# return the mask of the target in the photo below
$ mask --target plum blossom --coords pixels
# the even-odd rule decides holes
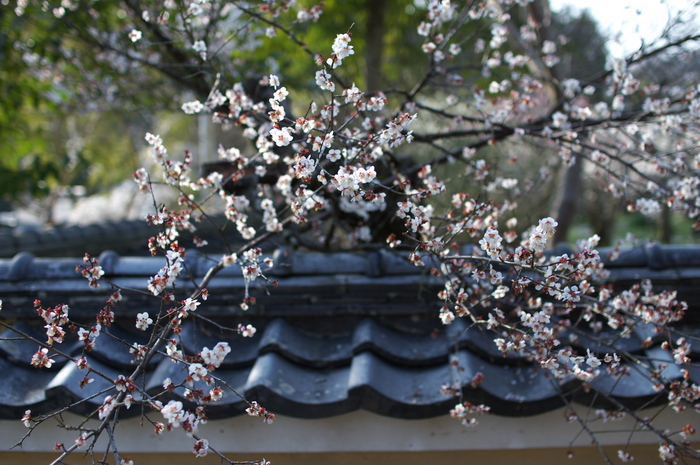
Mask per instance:
[[[254,326],[250,324],[246,325],[239,324],[238,329],[239,333],[244,337],[253,337],[257,330]]]
[[[417,115],[416,114],[402,113],[387,124],[386,128],[379,133],[379,139],[381,143],[389,144],[391,148],[397,146],[405,142],[410,143],[413,139],[412,131],[408,131],[408,127],[415,119]]]
[[[690,115],[694,117],[695,118],[699,118],[700,116],[700,98],[696,98],[692,99],[689,105],[689,109]]]
[[[333,184],[341,193],[344,196],[355,198],[359,195],[360,185],[373,181],[377,175],[373,166],[366,168],[359,166],[346,166],[340,168],[337,173],[332,179]]]
[[[629,452],[621,450],[618,450],[618,458],[623,462],[630,462],[634,460],[634,458]]]
[[[177,363],[185,359],[183,352],[177,346],[174,340],[170,340],[165,346],[165,352],[172,361]]]
[[[220,366],[227,354],[231,352],[231,349],[228,343],[224,342],[220,342],[215,345],[213,349],[210,349],[206,347],[201,351],[201,356],[203,361],[207,367],[216,368]]]
[[[451,417],[461,420],[464,426],[476,426],[478,422],[475,417],[487,414],[490,410],[490,407],[483,405],[475,405],[468,402],[464,402],[456,405],[450,412]]]
[[[207,455],[209,450],[209,444],[207,439],[198,439],[194,444],[193,448],[193,452],[196,457],[203,457]]]
[[[346,103],[356,103],[360,102],[364,95],[362,91],[357,88],[353,82],[352,87],[343,90],[343,94]]]
[[[118,375],[113,382],[117,391],[124,392],[129,392],[133,391],[136,387],[131,379],[126,377],[123,375]]]
[[[437,27],[447,21],[451,20],[455,11],[455,5],[449,0],[430,0],[428,4],[428,14],[427,16]]]
[[[31,411],[32,410],[26,410],[21,420],[24,425],[26,428],[30,428],[32,426]]]
[[[676,341],[677,346],[672,352],[674,360],[677,365],[691,364],[691,360],[689,356],[691,350],[691,346],[683,336]]]
[[[267,231],[274,232],[278,232],[282,230],[282,223],[278,220],[276,211],[273,203],[271,199],[262,199],[260,206],[263,211],[263,221],[265,225]]]
[[[83,258],[83,265],[76,266],[76,271],[80,273],[84,277],[87,279],[91,288],[95,288],[99,287],[99,281],[104,274],[104,270],[99,264],[97,259],[93,258],[87,253]]]
[[[146,356],[148,352],[148,347],[134,342],[130,348],[129,349],[130,354],[134,355],[135,359],[138,360],[143,360]]]
[[[190,312],[196,311],[197,307],[202,303],[195,300],[197,299],[188,298],[182,301],[182,306],[179,311],[178,318],[186,318]]]
[[[138,30],[134,29],[129,33],[129,39],[133,42],[138,42],[142,37],[142,32]]]
[[[188,368],[189,376],[195,381],[203,380],[204,381],[208,381],[209,379],[208,375],[208,371],[202,364],[198,363],[191,363]]]
[[[591,368],[596,368],[600,366],[601,365],[601,361],[589,350],[591,349],[587,349],[587,353],[586,362]]]
[[[333,58],[329,59],[329,65],[335,68],[341,65],[343,59],[355,53],[354,52],[353,48],[350,44],[351,38],[349,34],[338,34],[332,46],[333,54]]]
[[[661,444],[659,447],[659,457],[666,463],[674,464],[677,463],[677,456],[674,445],[670,444]]]
[[[273,423],[275,420],[275,415],[269,412],[256,401],[249,402],[249,406],[246,410],[246,413],[251,416],[263,417],[263,422],[269,424]]]
[[[387,102],[387,98],[383,92],[379,92],[373,96],[368,100],[366,105],[366,109],[370,111],[378,111],[382,110]]]
[[[430,33],[431,28],[431,24],[426,22],[421,22],[418,27],[417,30],[419,35],[426,37],[428,37]]]
[[[531,249],[536,252],[543,252],[547,245],[549,239],[554,236],[555,229],[558,224],[552,217],[548,217],[540,220],[538,225],[531,233],[528,242]]]
[[[190,16],[196,16],[202,13],[203,12],[203,8],[201,7],[200,3],[196,2],[191,2],[187,10],[186,15]]]
[[[550,54],[555,53],[557,49],[556,45],[553,41],[547,40],[543,41],[542,52],[544,54]]]
[[[77,449],[82,449],[87,444],[88,434],[88,433],[83,431],[80,435],[74,442]]]
[[[282,128],[275,127],[270,130],[270,135],[272,139],[276,146],[280,147],[289,145],[292,141],[292,129],[288,127]]]
[[[285,87],[280,87],[274,92],[273,97],[275,101],[281,102],[285,100],[289,93]]]
[[[114,409],[117,405],[116,397],[111,396],[106,396],[104,401],[102,405],[98,411],[98,416],[101,420],[107,417]]]
[[[558,300],[569,303],[572,303],[580,301],[580,295],[581,293],[578,286],[567,286],[560,290],[562,291],[557,295]]]
[[[184,411],[182,402],[178,401],[171,400],[161,409],[161,413],[171,426],[175,428],[179,427],[181,423],[185,420],[186,415]]]
[[[644,198],[640,198],[635,202],[635,206],[637,210],[646,216],[653,216],[657,215],[661,213],[661,208],[660,204],[656,200]]]
[[[247,250],[243,254],[243,259],[244,261],[241,268],[246,285],[246,290],[249,283],[256,279],[257,277],[262,275],[262,271],[260,267],[259,260],[262,254],[262,250],[257,248]],[[268,262],[268,266],[271,266],[271,262]]]
[[[332,80],[331,75],[324,69],[323,69],[316,72],[315,76],[316,84],[323,90],[327,90],[331,92],[335,91],[335,84]]]
[[[148,316],[150,315],[146,312],[142,312],[142,313],[137,314],[136,321],[136,328],[142,331],[143,331],[147,330],[149,326],[153,323],[153,320]]]
[[[34,354],[31,360],[31,365],[35,367],[42,368],[51,368],[54,362],[54,360],[48,356],[48,348],[41,348]]]
[[[485,251],[493,259],[498,259],[503,249],[502,244],[502,239],[498,231],[490,227],[489,227],[484,236],[479,242],[481,249]]]
[[[357,198],[350,198],[344,196],[340,198],[340,209],[344,212],[353,214],[363,219],[369,219],[370,212],[380,211],[384,211],[387,206],[384,193],[375,194],[375,193],[366,192],[364,196]],[[372,197],[369,200],[365,197]],[[367,231],[367,233],[371,233],[371,231]]]
[[[144,192],[148,192],[150,190],[149,181],[149,177],[147,171],[143,168],[139,168],[134,172],[132,176],[134,180],[138,186],[140,191]]]
[[[83,342],[85,346],[85,350],[90,350],[94,347],[95,341],[101,333],[101,324],[98,323],[90,328],[90,331],[84,328],[80,328],[77,333],[79,340]]]
[[[209,392],[210,402],[216,402],[222,399],[224,394],[223,389],[219,387],[214,387],[216,388],[212,388]]]
[[[37,314],[49,325],[54,325],[58,326],[68,324],[69,305],[64,304],[51,308],[42,308],[40,301],[35,301],[35,306],[37,306]]]
[[[204,60],[206,59],[207,53],[207,47],[206,43],[202,40],[198,40],[193,43],[192,47],[195,51],[199,53],[200,57]]]
[[[552,116],[552,123],[553,127],[557,128],[561,128],[564,129],[568,127],[568,119],[567,115],[561,112],[555,112]]]
[[[653,113],[660,114],[668,111],[671,104],[670,99],[666,98],[661,99],[655,98],[648,98],[644,101],[643,108],[644,111]]]
[[[273,98],[274,99],[270,99],[270,106],[271,110],[268,114],[271,122],[275,124],[278,124],[285,119],[286,115],[286,111],[284,107],[280,103],[279,101]]]
[[[185,114],[196,114],[201,112],[204,106],[199,100],[193,100],[195,101],[190,101],[183,104],[181,108]]]
[[[448,325],[452,323],[454,321],[455,317],[454,313],[445,307],[443,307],[441,311],[439,316],[441,320],[444,325]]]
[[[326,154],[326,158],[332,162],[336,162],[339,161],[342,157],[342,153],[340,150],[336,149],[331,149],[333,150],[329,150]]]
[[[562,83],[563,89],[564,87],[564,92],[565,96],[569,98],[573,98],[577,93],[581,91],[581,88],[579,80],[569,78],[571,79],[565,79]]]
[[[316,168],[316,160],[310,157],[306,156],[299,156],[296,160],[294,167],[295,177],[299,179],[303,179],[311,177],[313,173]]]
[[[154,295],[160,295],[168,286],[172,285],[182,269],[182,256],[177,252],[171,250],[167,250],[166,255],[167,262],[164,267],[160,269],[158,273],[148,281],[148,290]]]

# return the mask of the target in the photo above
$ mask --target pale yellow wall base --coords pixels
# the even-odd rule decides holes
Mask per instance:
[[[567,448],[515,450],[485,451],[481,450],[440,452],[436,451],[404,452],[369,452],[266,454],[264,458],[271,461],[273,465],[457,465],[590,465],[605,463],[599,451],[592,448],[575,448],[573,458],[567,459]],[[202,458],[196,458],[191,454],[150,453],[129,454],[135,465],[221,465],[221,460],[212,455]],[[46,465],[51,463],[58,455],[49,453],[11,452],[0,452],[0,465]],[[634,445],[627,450],[635,456],[634,465],[657,465],[661,463],[656,445]],[[77,455],[63,462],[69,465],[82,465],[91,463],[88,458]],[[241,455],[228,455],[232,460],[251,461],[262,460],[262,456],[249,454]],[[621,463],[617,458],[618,447],[609,446],[604,449],[609,455],[614,465]],[[114,457],[109,457],[109,464],[114,465]]]

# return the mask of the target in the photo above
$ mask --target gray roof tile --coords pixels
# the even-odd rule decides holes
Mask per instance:
[[[569,379],[556,382],[521,356],[503,357],[493,343],[494,333],[467,328],[468,321],[459,319],[446,328],[437,320],[439,282],[396,255],[386,252],[311,254],[278,251],[277,267],[269,273],[280,283],[269,295],[258,291],[258,304],[245,313],[237,306],[245,286],[239,270],[231,266],[210,282],[211,298],[196,313],[230,326],[239,322],[252,322],[259,330],[254,338],[243,338],[224,333],[203,319],[186,319],[180,336],[186,351],[192,354],[226,339],[233,349],[216,374],[247,399],[256,400],[275,413],[307,418],[327,417],[361,409],[399,418],[423,418],[446,414],[457,400],[440,395],[440,386],[457,382],[464,387],[465,401],[489,404],[493,413],[505,415],[533,415],[564,405],[560,393],[588,405],[611,405],[612,401],[582,388],[579,382]],[[36,296],[46,300],[46,305],[69,303],[72,318],[89,320],[95,308],[101,308],[109,291],[104,287],[94,290],[73,269],[80,259],[39,258],[22,253],[9,260],[0,260],[0,294],[5,305],[0,317],[18,329],[42,339],[42,325],[37,320],[31,303]],[[57,363],[51,369],[37,370],[28,365],[37,345],[12,338],[7,330],[0,337],[0,371],[7,381],[0,384],[0,418],[17,418],[27,409],[39,413],[65,407],[82,414],[100,405],[109,382],[98,378],[81,390],[77,384],[86,375],[71,364]],[[686,328],[700,333],[697,311],[700,300],[700,249],[684,247],[649,247],[624,254],[609,266],[614,282],[627,282],[638,277],[655,276],[662,285],[673,284],[692,305]],[[154,303],[146,296],[126,294],[116,308],[117,321],[108,331],[116,338],[101,337],[88,362],[111,377],[130,371],[131,361],[123,341],[143,340],[146,335],[133,329],[133,317]],[[101,258],[107,277],[127,287],[142,288],[164,263],[161,258],[124,256],[105,252]],[[662,400],[651,384],[630,365],[633,376],[624,378],[600,377],[592,386],[626,404],[637,405]],[[670,356],[659,347],[655,333],[641,331],[627,339],[612,332],[599,334],[620,350],[659,364]],[[147,391],[160,392],[163,378],[181,379],[182,367],[158,356],[150,362]],[[210,406],[209,417],[218,418],[242,414],[247,404],[230,392],[221,401]],[[607,352],[584,333],[578,335],[577,347],[584,353],[588,349],[601,354]],[[208,262],[205,257],[188,257],[188,268],[201,278]],[[60,349],[75,356],[81,353],[81,344],[72,336]],[[474,388],[469,383],[478,372],[484,374],[484,382]],[[676,366],[667,368],[670,379],[682,377]],[[700,369],[690,369],[691,380],[700,384]],[[184,279],[176,283],[182,290],[192,286]],[[657,344],[649,347],[641,344],[648,336]],[[76,404],[80,399],[96,396],[83,406]],[[169,395],[183,401],[181,391]],[[137,416],[138,408],[124,413]]]

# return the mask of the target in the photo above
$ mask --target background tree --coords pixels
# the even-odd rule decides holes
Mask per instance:
[[[6,149],[24,161],[21,176],[16,165],[12,172],[16,181],[30,175],[30,186],[39,186],[54,199],[61,185],[87,185],[90,192],[111,188],[139,163],[131,146],[116,142],[78,150],[89,137],[83,127],[94,135],[105,129],[99,138],[103,142],[117,122],[125,131],[139,137],[134,128],[153,121],[153,114],[161,109],[174,109],[182,98],[173,96],[181,90],[203,99],[213,83],[214,71],[235,81],[263,75],[264,68],[284,69],[297,92],[311,88],[307,77],[310,56],[319,53],[297,45],[331,40],[335,31],[346,28],[356,35],[355,52],[365,56],[365,62],[350,63],[346,80],[369,84],[365,90],[378,90],[381,82],[388,89],[400,89],[417,80],[428,64],[415,61],[414,49],[419,46],[418,37],[405,32],[416,27],[421,17],[414,14],[395,15],[389,23],[384,19],[382,11],[415,12],[412,2],[394,0],[386,2],[343,2],[325,7],[323,24],[296,33],[296,41],[287,41],[285,34],[263,41],[258,39],[272,28],[254,28],[224,39],[215,37],[216,21],[228,20],[230,13],[221,3],[206,3],[214,21],[201,35],[211,51],[204,62],[192,49],[192,29],[181,36],[164,21],[143,21],[155,17],[148,5],[137,2],[103,2],[96,7],[78,6],[51,8],[29,5],[22,15],[7,15],[5,28],[15,61],[42,59],[44,83],[48,74],[63,87],[63,98],[51,110],[72,117],[50,117],[55,130],[43,130],[26,137],[27,130],[15,132],[19,138],[35,145],[42,142],[47,134],[53,134],[51,141],[31,151],[14,143]],[[549,36],[567,36],[567,43],[560,46],[566,64],[558,64],[551,70],[563,70],[564,75],[577,78],[586,70],[600,68],[604,59],[603,41],[589,17],[560,20],[550,15],[546,3],[534,2],[530,8],[539,15],[546,14],[547,28],[539,28]],[[486,86],[488,82],[474,65],[480,58],[469,52],[461,52],[461,58],[451,57],[453,70],[475,69],[476,73],[460,72],[464,85]],[[571,182],[564,182],[560,191],[560,237],[565,238],[569,227],[562,213],[575,211],[569,205],[578,194]],[[477,21],[459,29],[463,37],[488,35],[485,23]],[[517,12],[509,24],[509,33],[513,36],[528,18],[527,13]],[[142,24],[148,24],[137,43],[121,32]],[[517,39],[513,50],[532,54],[532,47]],[[294,24],[294,17],[283,7],[275,12]],[[421,90],[427,95],[438,95],[443,89],[427,87]],[[217,143],[200,146],[200,151],[214,152]],[[68,128],[61,123],[75,118],[84,119]],[[16,198],[21,189],[9,189],[4,195]],[[45,114],[49,109],[27,108],[27,112]],[[546,74],[551,71],[540,61],[532,59]],[[313,4],[299,6],[313,12]],[[582,165],[574,164],[570,172],[574,173]],[[150,52],[150,60],[144,58],[143,52]],[[25,62],[16,71],[27,70]],[[42,94],[42,105],[47,101],[47,94]],[[203,160],[212,155],[198,154]],[[383,53],[392,60],[381,60]],[[44,211],[51,212],[50,201]],[[99,27],[87,28],[96,21]],[[88,115],[85,109],[97,109]],[[168,44],[159,47],[148,44]]]

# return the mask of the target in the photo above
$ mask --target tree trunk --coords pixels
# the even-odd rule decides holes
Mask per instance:
[[[663,204],[661,214],[658,220],[659,226],[659,239],[661,243],[669,244],[672,240],[673,236],[673,229],[671,213],[671,209],[665,204]]]
[[[566,168],[563,179],[559,188],[558,198],[554,205],[555,211],[554,215],[558,225],[553,239],[555,243],[566,242],[571,228],[573,225],[577,208],[577,202],[581,195],[582,172],[583,162],[582,157],[576,156],[573,164]]]
[[[365,79],[366,77],[365,87],[367,92],[375,92],[381,89],[383,84],[382,73],[383,43],[383,39],[385,32],[385,14],[388,0],[366,0],[365,6],[367,17],[367,25],[365,51]]]

